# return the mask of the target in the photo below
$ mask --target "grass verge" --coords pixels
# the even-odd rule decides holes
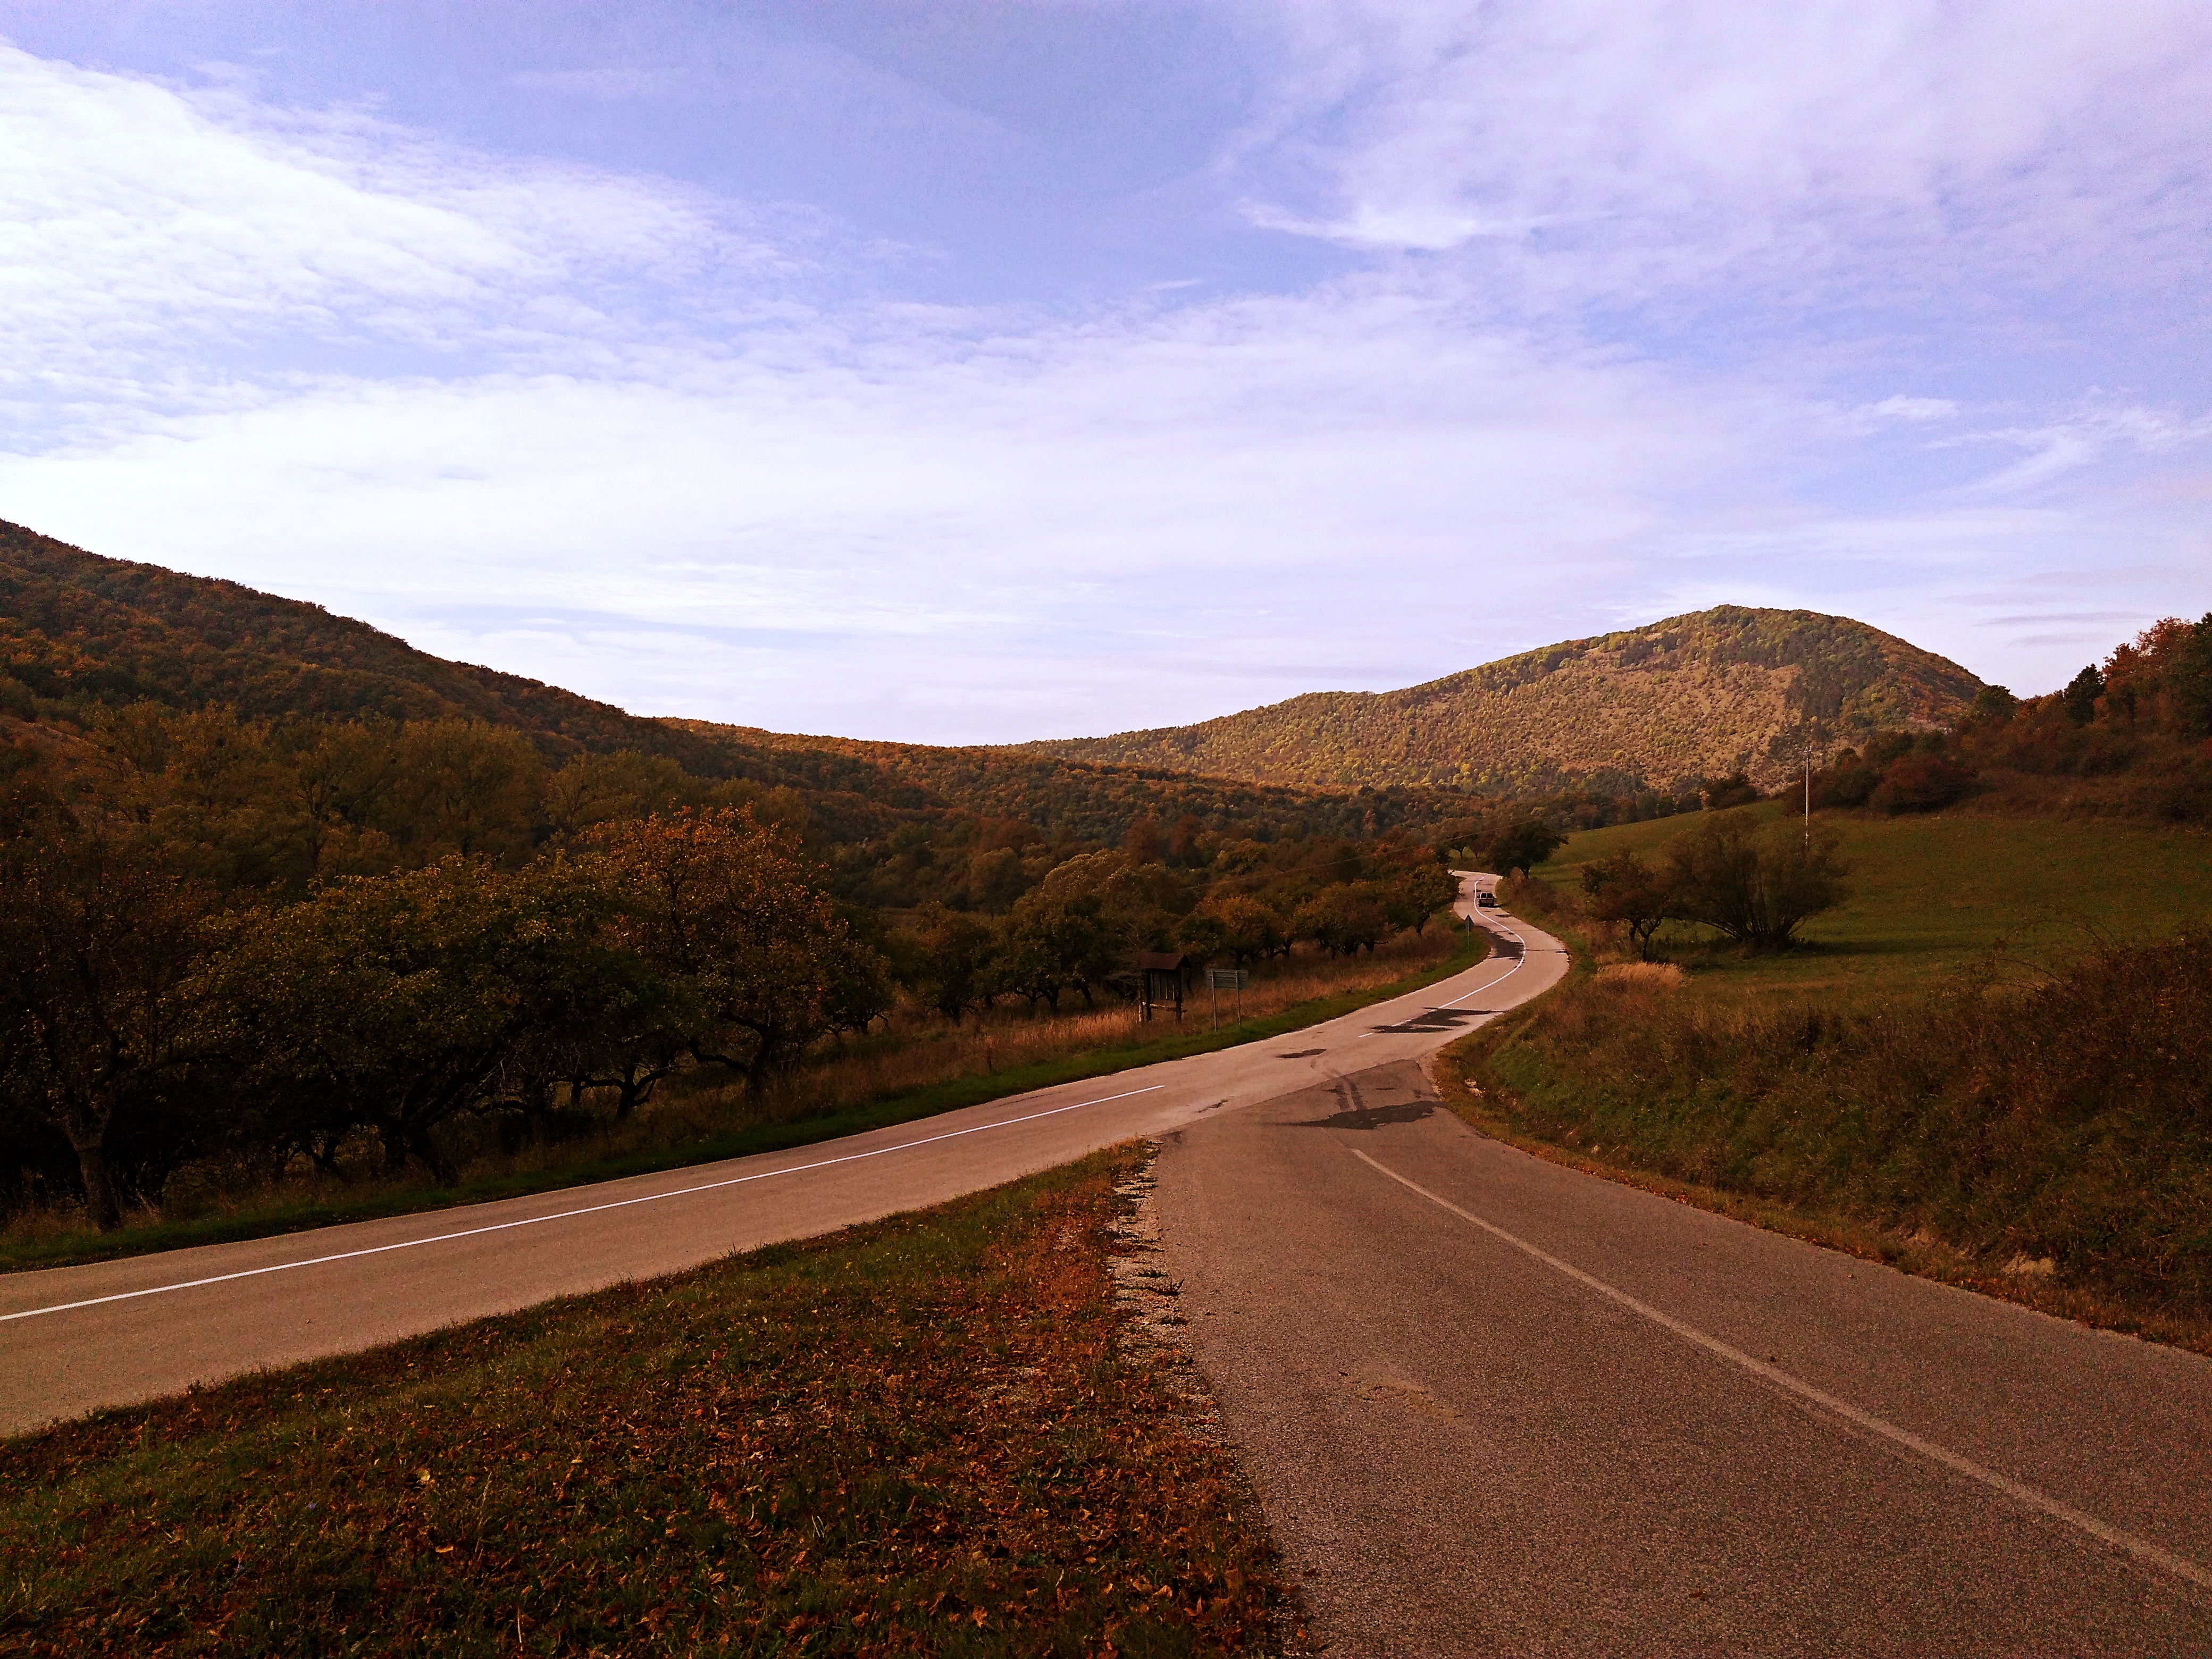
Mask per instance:
[[[1261,1518],[1224,1449],[1201,1437],[1170,1390],[1122,1353],[1106,1267],[1116,1188],[1143,1160],[1127,1147],[939,1209],[416,1339],[366,1354],[289,1368],[0,1443],[0,1647],[29,1655],[329,1653],[1167,1654],[1262,1652],[1284,1595]]]
[[[1916,1273],[2089,1323],[2212,1353],[2212,1100],[2207,1097],[2207,946],[2202,938],[2101,954],[2034,991],[2002,991],[1972,981],[1839,1013],[1809,1005],[1778,1009],[1751,996],[1698,1000],[1664,969],[1590,970],[1588,942],[1555,917],[1577,954],[1577,973],[1552,995],[1447,1048],[1431,1067],[1442,1098],[1478,1130],[1550,1160]]]
[[[757,1124],[677,1146],[473,1180],[449,1188],[389,1189],[351,1198],[258,1206],[235,1213],[130,1227],[106,1236],[88,1233],[0,1244],[0,1273],[58,1267],[246,1239],[524,1195],[795,1147],[917,1120],[1015,1095],[1280,1036],[1415,990],[1480,962],[1490,936],[1474,928],[1458,936],[1453,951],[1438,963],[1388,983],[1338,993],[1208,1031],[1193,1029],[984,1074],[972,1074],[828,1114]]]

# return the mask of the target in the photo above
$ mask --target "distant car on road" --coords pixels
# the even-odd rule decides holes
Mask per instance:
[[[1498,902],[1496,894],[1489,890],[1478,892],[1477,902],[1479,908],[1498,908]]]

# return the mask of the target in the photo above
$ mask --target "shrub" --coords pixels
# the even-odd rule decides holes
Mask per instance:
[[[1971,976],[1932,996],[1866,1013],[1840,1014],[1814,1006],[1754,1012],[1666,993],[1654,969],[1624,966],[1547,998],[1521,1040],[1492,1062],[1519,1100],[1516,1110],[1540,1133],[1602,1139],[1661,1172],[1724,1188],[1842,1210],[1906,1231],[1924,1227],[1971,1252],[2057,1259],[2061,1274],[2195,1314],[2212,1313],[2212,933],[2195,933],[2147,945],[2106,948],[2033,990],[2004,992]]]
[[[1869,797],[1869,803],[1892,813],[1932,811],[1954,803],[1966,794],[1973,782],[1973,773],[1939,753],[1915,753],[1900,757],[1889,767]]]
[[[1692,833],[1669,844],[1668,878],[1674,894],[1674,914],[1714,928],[1733,941],[1755,951],[1788,948],[1802,922],[1840,903],[1847,893],[1845,870],[1832,834],[1807,836],[1786,821],[1759,827],[1741,814],[1711,817]]]

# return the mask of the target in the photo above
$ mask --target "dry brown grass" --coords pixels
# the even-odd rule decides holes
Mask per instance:
[[[1686,982],[1686,976],[1680,965],[1670,963],[1625,962],[1607,964],[1598,969],[1596,978],[1610,983],[1661,990],[1674,990]]]
[[[898,1017],[886,1042],[872,1040],[823,1057],[760,1107],[778,1116],[810,1116],[921,1089],[953,1079],[1005,1071],[1073,1054],[1127,1047],[1178,1029],[1172,1014],[1143,1025],[1133,1005],[1118,1004],[1034,1018],[1018,1007],[999,1007],[952,1026],[909,1008]],[[1434,927],[1420,937],[1406,933],[1364,956],[1336,959],[1304,951],[1254,971],[1252,985],[1241,994],[1243,1018],[1264,1018],[1321,998],[1383,986],[1443,961],[1455,944],[1449,930]],[[1201,987],[1188,1000],[1181,1028],[1204,1030],[1210,1018],[1209,994]],[[1238,994],[1221,994],[1218,1011],[1224,1024],[1238,1017]]]
[[[1166,1375],[1126,1352],[1108,1269],[1124,1182],[1142,1157],[1128,1147],[949,1206],[306,1366],[266,1371],[0,1445],[0,1650],[21,1654],[1235,1654],[1279,1650],[1270,1626],[1291,1605],[1257,1502]]]

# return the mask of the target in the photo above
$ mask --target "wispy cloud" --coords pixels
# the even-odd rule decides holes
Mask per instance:
[[[2212,416],[2189,416],[2171,410],[2100,405],[2082,409],[2053,422],[2031,428],[2002,427],[1977,434],[1972,442],[2027,452],[2018,459],[1968,486],[1972,493],[1991,496],[2027,495],[2065,476],[2093,465],[2117,451],[2130,457],[2161,457],[2212,443]]]
[[[1672,283],[1857,280],[1856,253],[1892,232],[2002,250],[2058,238],[2064,263],[2118,244],[2146,250],[2142,281],[2197,255],[2171,231],[2202,204],[2170,101],[2195,88],[2205,27],[2176,13],[2165,58],[2133,13],[2099,33],[2054,12],[2002,75],[1983,11],[1911,3],[1880,13],[1673,10],[1641,18],[1581,7],[1385,9],[1320,4],[1254,15],[1263,108],[1223,146],[1216,197],[1280,229],[1363,251],[1330,278],[1239,284],[1199,259],[1113,293],[963,300],[940,249],[928,291],[895,281],[918,257],[820,210],[744,201],[647,174],[496,155],[348,109],[276,109],[239,89],[87,70],[0,47],[0,304],[13,331],[0,371],[0,513],[105,551],[235,578],[367,616],[422,643],[653,710],[879,736],[1007,738],[1182,720],[1325,685],[1401,685],[1517,649],[1725,599],[1858,614],[2029,690],[2077,653],[2036,631],[1991,643],[1987,618],[2097,595],[2124,616],[2186,605],[2206,586],[2204,416],[2120,391],[2036,400],[1961,392],[1893,347],[1809,336],[1758,361],[1645,348],[1559,309],[1501,302],[1546,287],[1583,307]],[[538,71],[561,96],[651,99],[666,90],[618,66]]]
[[[1270,100],[1232,152],[1235,167],[1269,184],[1253,211],[1262,222],[1367,247],[1431,249],[1506,238],[1534,285],[1612,301],[1681,282],[1861,282],[1887,250],[1918,252],[1940,243],[1977,264],[2043,276],[2095,268],[2124,246],[2132,276],[2203,270],[2209,187],[2203,111],[2212,105],[2212,14],[2186,0],[2089,9],[2057,0],[1969,4],[1912,0],[1872,6],[1838,0],[1753,9],[1719,0],[1626,9],[1599,0],[1413,9],[1376,0],[1311,0],[1250,13],[1255,33],[1279,43],[1281,68]]]
[[[240,369],[281,370],[349,349],[405,349],[461,361],[491,349],[602,352],[648,332],[634,298],[640,285],[674,293],[732,274],[762,282],[804,261],[732,205],[654,179],[500,157],[437,142],[352,111],[274,111],[222,86],[191,90],[40,60],[0,43],[0,221],[9,240],[0,288],[10,340],[0,378],[19,398],[45,390],[65,399],[126,390],[123,403],[172,406],[195,391],[220,401],[235,395]]]

